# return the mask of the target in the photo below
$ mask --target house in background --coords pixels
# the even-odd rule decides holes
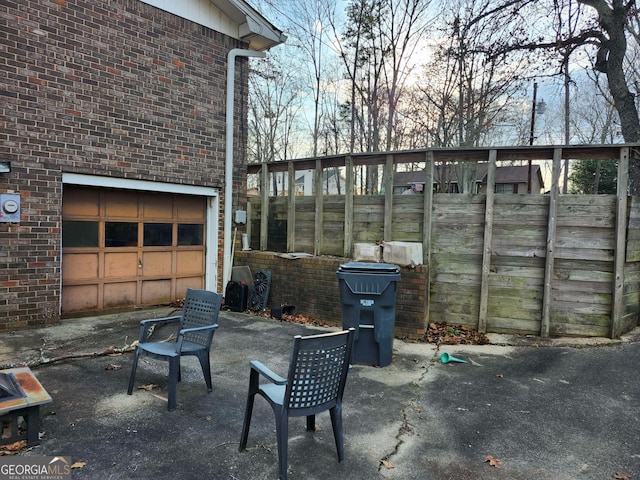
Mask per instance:
[[[345,178],[341,174],[341,170],[337,168],[329,168],[323,170],[322,188],[324,195],[339,194],[344,194],[345,182]],[[294,191],[296,196],[310,196],[315,194],[314,189],[314,170],[300,170],[295,172],[295,176]],[[288,172],[274,172],[270,180],[269,189],[269,196],[287,196],[289,192]],[[248,196],[258,196],[260,191],[259,187],[255,186],[250,188],[246,191]]]
[[[0,50],[0,61],[3,65],[0,146],[0,161],[11,171],[0,173],[0,203],[12,211],[0,213],[0,332],[59,322],[60,316],[107,312],[168,303],[183,297],[187,287],[222,290],[223,265],[229,254],[225,212],[244,207],[246,184],[246,125],[249,59],[285,41],[286,36],[243,0],[69,0],[53,2],[26,0],[4,3],[0,23],[4,48]]]
[[[323,170],[323,177],[322,181],[323,189],[323,194],[327,195],[334,194],[344,194],[345,182],[346,182],[345,178],[341,175],[341,170],[337,168],[329,168]],[[295,191],[298,196],[314,194],[313,185],[314,174],[313,170],[305,170],[297,173],[296,178]]]
[[[522,166],[496,166],[495,183],[495,193],[528,193],[529,168],[527,164]],[[426,180],[424,170],[417,171],[395,172],[393,189],[395,194],[412,193],[422,193]],[[438,166],[434,168],[434,190],[447,193],[459,193],[457,174],[457,169],[450,165],[445,168]],[[540,165],[532,164],[531,169],[531,194],[540,194],[544,189],[544,185]],[[476,171],[476,193],[486,193],[488,165],[487,163],[478,163]]]
[[[496,166],[495,193],[527,193],[529,170],[528,165],[521,166]],[[426,180],[426,175],[424,170],[394,172],[393,194],[406,194],[423,193]],[[459,193],[457,176],[458,172],[454,164],[446,167],[438,166],[434,167],[434,191],[449,193]],[[328,168],[323,170],[323,195],[344,194],[346,181],[343,175],[343,170],[338,168]],[[314,170],[296,170],[295,195],[314,195]],[[288,196],[288,172],[274,172],[271,181],[276,183],[270,184],[270,196]],[[488,163],[478,163],[476,170],[476,187],[474,193],[486,193]],[[540,165],[531,164],[531,193],[540,194],[544,188],[544,183]],[[255,187],[251,190],[253,196],[258,195],[259,189]]]

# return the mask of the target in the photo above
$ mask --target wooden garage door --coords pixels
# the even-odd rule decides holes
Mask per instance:
[[[205,227],[206,203],[204,197],[147,192],[72,186],[65,186],[63,199],[62,262],[62,314],[113,311],[135,306],[148,306],[166,304],[183,297],[187,288],[203,288],[205,271]]]

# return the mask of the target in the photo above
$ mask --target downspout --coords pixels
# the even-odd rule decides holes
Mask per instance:
[[[232,226],[232,193],[233,171],[233,124],[234,102],[235,70],[235,61],[237,56],[265,58],[267,53],[258,51],[243,49],[233,49],[228,52],[226,110],[226,138],[224,212],[223,253],[223,268],[222,289],[223,293],[231,276]]]

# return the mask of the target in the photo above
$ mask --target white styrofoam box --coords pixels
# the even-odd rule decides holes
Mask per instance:
[[[415,266],[423,264],[423,255],[422,244],[417,242],[390,241],[383,244],[383,260],[384,262],[401,266]]]
[[[354,243],[354,260],[358,262],[380,262],[381,256],[381,248],[379,245],[371,243]]]

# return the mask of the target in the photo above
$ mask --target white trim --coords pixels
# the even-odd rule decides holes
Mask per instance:
[[[287,40],[286,35],[278,29],[244,0],[141,0],[142,2],[175,15],[247,43],[252,50],[264,51],[283,43]]]
[[[184,0],[177,2],[174,0],[140,0],[144,3],[148,4],[177,16],[188,20],[234,38],[239,39],[238,20],[234,20],[230,16],[233,12],[223,10],[209,0]]]
[[[209,196],[218,196],[219,192],[218,188],[175,184],[169,183],[127,179],[70,173],[63,173],[62,178],[62,183],[89,186],[135,190],[149,191],[190,195]]]
[[[217,292],[217,283],[218,279],[217,275],[219,260],[219,250],[218,246],[219,238],[219,197],[216,195],[207,198],[206,213],[206,228],[207,232],[206,236],[207,240],[206,244],[205,261],[205,289],[212,291]]]
[[[205,261],[205,290],[217,291],[218,252],[219,224],[219,192],[217,188],[137,180],[69,173],[62,173],[62,184],[89,186],[101,188],[114,188],[127,190],[146,191],[201,196],[207,197],[206,206],[206,225],[207,233]]]

